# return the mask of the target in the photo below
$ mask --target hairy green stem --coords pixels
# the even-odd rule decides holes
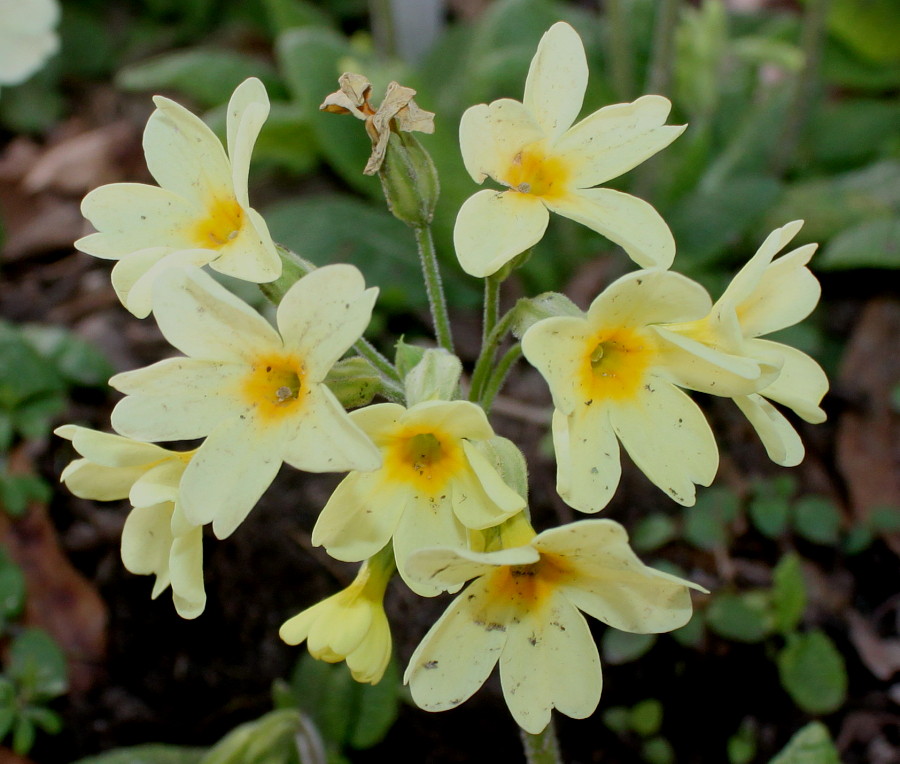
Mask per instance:
[[[485,345],[499,318],[499,298],[502,279],[495,274],[486,277],[484,287],[484,307],[482,341],[482,345]]]
[[[820,67],[830,0],[807,0],[801,36],[801,44],[804,55],[804,64],[794,83],[794,88],[781,136],[771,161],[771,167],[774,173],[779,176],[783,175],[788,168],[793,158],[808,120],[819,83]]]
[[[515,309],[512,309],[496,322],[487,337],[483,342],[481,350],[473,371],[469,396],[469,400],[475,402],[480,400],[491,373],[491,367],[498,347],[511,328],[515,315]]]
[[[437,341],[439,346],[450,353],[454,353],[453,341],[445,296],[443,290],[435,248],[430,226],[419,226],[414,228],[428,298]]]
[[[502,387],[513,365],[522,355],[521,343],[515,343],[501,358],[484,387],[484,391],[481,397],[481,405],[485,412],[488,413],[496,396]]]
[[[553,720],[546,727],[541,733],[531,734],[520,728],[520,734],[526,758],[527,764],[562,764],[560,753]]]
[[[632,52],[628,19],[628,10],[629,0],[609,0],[605,3],[608,21],[608,33],[607,40],[611,58],[610,63],[611,75],[616,95],[623,102],[631,100],[634,92],[634,78]]]
[[[656,14],[652,57],[649,68],[645,90],[649,94],[669,95],[672,75],[674,69],[675,35],[680,7],[680,0],[660,0]]]
[[[369,0],[369,7],[371,24],[377,44],[378,52],[385,58],[394,58],[397,53],[396,26],[394,21],[393,6],[392,0]]]

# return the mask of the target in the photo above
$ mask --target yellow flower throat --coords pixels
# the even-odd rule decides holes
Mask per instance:
[[[305,399],[304,370],[301,360],[295,356],[271,353],[255,359],[252,370],[243,382],[242,393],[247,402],[254,406],[260,419],[264,421],[272,421],[297,412]]]
[[[567,191],[567,187],[571,174],[568,164],[561,158],[548,155],[543,141],[526,146],[514,156],[504,175],[503,182],[512,190],[538,197],[551,198],[563,196]]]
[[[461,447],[456,440],[439,431],[424,431],[420,428],[407,428],[397,433],[391,438],[385,453],[384,468],[388,480],[402,482],[431,497],[444,490],[449,479],[463,466],[464,458]]]
[[[207,217],[198,223],[193,232],[193,237],[201,248],[210,249],[219,249],[236,239],[240,233],[244,223],[244,211],[234,198],[224,200],[216,199],[207,207]]]
[[[640,329],[617,328],[604,330],[593,336],[586,346],[581,368],[581,390],[586,402],[609,400],[623,401],[634,397],[643,383],[647,371],[655,355],[655,344],[650,334]]]

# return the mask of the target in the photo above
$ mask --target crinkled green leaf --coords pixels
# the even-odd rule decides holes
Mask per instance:
[[[655,735],[659,730],[662,724],[663,716],[663,708],[662,704],[658,699],[650,698],[636,704],[630,711],[630,728],[643,737],[649,737]]]
[[[45,630],[37,628],[28,628],[19,633],[11,644],[8,670],[9,676],[17,682],[29,699],[33,701],[48,700],[64,694],[68,688],[68,676],[66,660],[61,648]]]
[[[739,594],[735,593],[723,592],[715,595],[706,610],[707,623],[712,630],[721,636],[735,641],[752,643],[761,641],[771,634],[774,625],[768,595],[764,592],[754,591]]]
[[[799,626],[806,608],[807,596],[805,583],[803,578],[800,559],[796,554],[791,553],[782,557],[773,571],[773,579],[772,602],[776,630],[783,634],[793,631]]]
[[[603,661],[613,665],[625,664],[636,660],[649,651],[657,640],[657,634],[642,634],[625,632],[612,628],[607,628],[600,640],[600,648]]]
[[[841,523],[841,516],[840,511],[834,501],[822,496],[805,496],[796,501],[793,508],[793,521],[796,531],[803,537],[812,542],[823,545],[834,545],[838,542]]]
[[[160,744],[149,744],[115,749],[96,756],[80,759],[72,764],[199,764],[207,750],[202,748],[177,746]]]

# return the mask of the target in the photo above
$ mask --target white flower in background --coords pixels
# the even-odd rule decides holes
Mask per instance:
[[[59,48],[59,37],[55,30],[59,22],[60,8],[56,0],[0,0],[0,85],[16,85],[22,83],[39,70],[44,64]]]

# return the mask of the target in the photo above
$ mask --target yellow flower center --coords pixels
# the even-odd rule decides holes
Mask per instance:
[[[464,457],[461,447],[456,440],[439,431],[424,431],[419,428],[408,428],[395,435],[388,444],[385,456],[384,466],[388,480],[400,481],[411,485],[414,489],[432,497],[444,489],[449,479],[463,467]]]
[[[200,247],[210,249],[219,249],[236,239],[240,232],[243,225],[244,211],[234,198],[224,200],[216,199],[207,207],[207,217],[197,224],[193,232],[194,237]]]
[[[567,186],[571,173],[568,164],[560,158],[547,154],[543,142],[528,145],[517,153],[508,167],[502,182],[513,190],[538,197],[551,198],[563,196],[567,191]]]
[[[250,373],[243,382],[242,392],[246,400],[255,407],[259,418],[264,421],[272,421],[298,412],[305,398],[304,389],[304,368],[301,360],[294,355],[272,353],[257,358]]]
[[[542,554],[540,560],[534,564],[499,567],[493,571],[487,589],[490,593],[491,604],[499,606],[509,605],[531,611],[541,607],[548,602],[552,594],[564,580],[569,577],[568,567],[563,559],[555,555]]]
[[[582,392],[586,404],[601,400],[626,400],[633,397],[641,387],[648,369],[655,355],[655,343],[648,333],[639,329],[618,328],[604,330],[593,337],[587,345],[582,368]]]

